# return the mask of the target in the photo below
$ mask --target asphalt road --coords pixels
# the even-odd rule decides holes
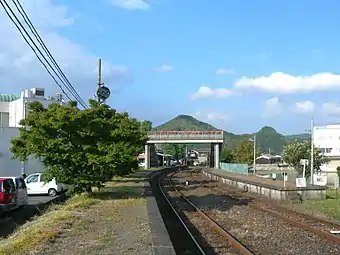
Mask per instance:
[[[61,201],[65,198],[65,194],[60,194],[55,197],[43,196],[30,196],[29,198],[28,205],[24,207],[8,213],[8,215],[0,218],[0,238],[4,238],[11,234],[16,228],[20,226],[26,222],[32,217],[38,214],[50,204],[53,202]]]

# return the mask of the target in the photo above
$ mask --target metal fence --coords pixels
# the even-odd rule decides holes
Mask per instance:
[[[224,163],[220,163],[220,169],[227,170],[225,171],[232,172],[240,174],[248,174],[248,165],[246,164],[238,164]]]

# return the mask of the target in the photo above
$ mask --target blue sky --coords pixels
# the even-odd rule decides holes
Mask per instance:
[[[64,0],[46,1],[49,5],[36,0],[22,2],[54,55],[82,97],[87,98],[93,95],[95,88],[96,56],[103,58],[103,80],[114,92],[107,104],[120,110],[127,110],[140,119],[149,119],[157,125],[179,114],[191,114],[220,128],[237,133],[253,132],[267,124],[286,134],[303,132],[308,127],[311,116],[315,114],[316,124],[338,123],[340,112],[338,95],[340,86],[339,38],[337,31],[340,20],[338,13],[340,1],[292,0],[279,1],[259,0],[250,1],[164,0],[151,0],[143,4],[141,0],[82,0],[68,1]],[[25,88],[27,76],[21,79],[20,86],[3,87],[4,92],[11,93]],[[28,83],[35,84],[44,70],[36,64],[34,73],[39,71]],[[46,76],[43,81],[52,93],[57,88]],[[1,77],[3,84],[7,84],[19,77]],[[15,30],[13,26],[6,29]],[[18,40],[13,34],[13,40]],[[28,70],[26,75],[32,75]]]

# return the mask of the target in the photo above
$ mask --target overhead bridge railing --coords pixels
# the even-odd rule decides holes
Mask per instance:
[[[223,140],[223,131],[218,130],[220,131],[154,131],[148,132],[148,136],[150,140]]]

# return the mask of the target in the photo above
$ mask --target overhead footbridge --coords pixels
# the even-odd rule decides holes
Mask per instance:
[[[147,170],[150,166],[150,146],[154,146],[156,144],[205,144],[211,144],[211,157],[210,161],[214,163],[214,168],[219,168],[220,155],[220,151],[222,147],[224,140],[224,130],[215,130],[213,131],[154,131],[148,132],[148,136],[149,140],[145,146],[145,167]]]

